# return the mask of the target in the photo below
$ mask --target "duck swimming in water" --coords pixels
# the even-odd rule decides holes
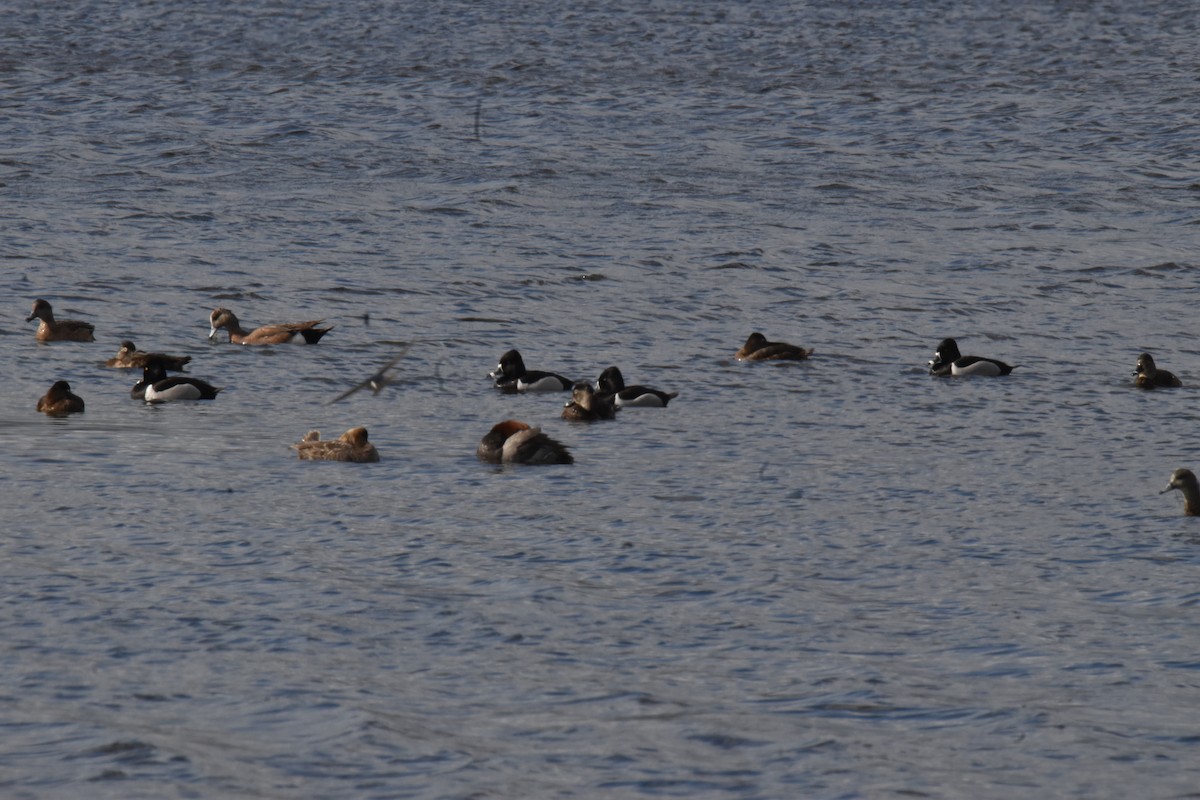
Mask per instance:
[[[954,338],[946,338],[938,345],[933,358],[928,363],[930,375],[939,376],[997,376],[1008,375],[1015,367],[998,360],[976,356],[962,356]]]

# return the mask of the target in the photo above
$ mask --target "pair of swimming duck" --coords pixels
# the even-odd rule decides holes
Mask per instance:
[[[236,315],[228,308],[216,308],[210,314],[210,340],[215,340],[219,329],[226,330],[229,342],[246,345],[276,345],[290,342],[299,336],[308,344],[316,344],[333,327],[318,327],[325,320],[319,319],[296,323],[269,324],[250,330],[243,329]],[[34,338],[41,342],[63,341],[94,342],[94,324],[78,320],[56,320],[50,302],[40,298],[34,301],[32,312],[25,318],[27,322],[36,319],[40,321]]]
[[[627,386],[619,368],[613,366],[604,370],[593,386],[585,382],[573,381],[557,373],[527,369],[519,350],[512,349],[502,354],[496,368],[488,375],[495,380],[495,387],[507,393],[534,393],[573,390],[573,402],[584,400],[581,406],[592,405],[585,397],[588,393],[602,405],[611,405],[615,408],[632,407],[665,407],[670,400],[678,396],[678,392],[665,392],[642,385]]]
[[[929,365],[931,375],[942,376],[950,375],[959,376],[977,375],[994,376],[1008,375],[1015,367],[995,359],[973,356],[962,356],[955,340],[948,337],[940,343]],[[1148,353],[1143,353],[1138,356],[1134,373],[1136,386],[1147,389],[1181,387],[1182,383],[1177,376],[1166,370],[1158,369],[1152,356]]]

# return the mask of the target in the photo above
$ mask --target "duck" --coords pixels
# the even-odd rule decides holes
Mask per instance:
[[[1160,495],[1177,488],[1184,496],[1184,514],[1192,516],[1200,516],[1200,486],[1195,475],[1190,469],[1180,468],[1173,472],[1167,485],[1160,493]]]
[[[219,329],[224,328],[227,332],[231,343],[246,345],[273,345],[292,342],[299,333],[306,344],[316,344],[333,326],[322,328],[316,327],[325,320],[319,319],[296,323],[268,324],[247,332],[242,328],[236,315],[228,308],[215,308],[210,315],[210,329],[209,340],[215,340]]]
[[[611,366],[602,372],[594,387],[601,397],[611,397],[613,403],[617,408],[636,407],[666,407],[669,401],[678,396],[678,392],[666,392],[640,385],[626,386],[621,372],[617,366]]]
[[[815,350],[780,342],[769,342],[761,332],[753,332],[735,355],[737,361],[788,360],[803,360],[811,356]]]
[[[299,460],[317,460],[362,463],[373,463],[381,461],[375,446],[368,441],[368,430],[364,427],[356,427],[349,430],[334,440],[321,440],[319,430],[310,430],[301,441],[290,446],[298,451]]]
[[[478,459],[488,463],[517,463],[538,465],[545,464],[572,464],[574,459],[566,446],[545,434],[538,428],[517,420],[509,419],[494,425],[479,443],[476,453]]]
[[[38,400],[36,408],[40,412],[53,416],[64,416],[71,413],[81,413],[85,411],[85,404],[82,398],[72,393],[68,382],[64,380],[58,380],[52,385],[43,397]]]
[[[151,361],[158,361],[166,371],[184,371],[186,364],[191,361],[191,356],[177,356],[158,353],[139,351],[131,340],[123,340],[116,356],[108,359],[105,363],[105,367],[126,369],[133,368],[143,368]]]
[[[1167,370],[1157,369],[1153,357],[1148,353],[1142,353],[1137,360],[1135,372],[1135,386],[1146,389],[1163,388],[1177,388],[1183,385],[1179,378]]]
[[[495,379],[495,387],[510,393],[565,391],[572,389],[575,382],[553,372],[527,370],[520,353],[515,349],[511,349],[502,355],[495,370],[489,373],[489,377]]]
[[[94,325],[83,321],[66,319],[62,320],[56,320],[50,303],[43,299],[38,299],[34,302],[31,313],[26,317],[26,322],[39,319],[40,323],[35,334],[35,339],[42,342],[59,341],[94,342]]]
[[[199,379],[183,376],[167,377],[163,365],[155,361],[150,361],[143,369],[143,378],[131,390],[131,397],[155,404],[180,400],[212,400],[223,390]]]
[[[564,420],[586,422],[613,419],[617,410],[612,397],[597,394],[589,383],[581,382],[574,385],[572,395],[572,399],[565,404],[561,416]]]
[[[939,343],[933,358],[928,363],[930,375],[937,376],[969,376],[973,375],[988,376],[997,376],[1008,375],[1016,367],[998,360],[975,356],[962,356],[954,338],[946,338]]]

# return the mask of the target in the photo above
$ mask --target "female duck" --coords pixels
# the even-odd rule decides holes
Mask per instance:
[[[60,341],[94,342],[94,325],[83,321],[65,319],[56,321],[51,306],[45,299],[38,299],[34,302],[31,313],[25,318],[27,322],[38,318],[40,322],[35,335],[36,340],[45,342]]]
[[[1159,494],[1162,494],[1177,488],[1183,495],[1184,499],[1184,514],[1193,516],[1200,515],[1200,486],[1195,475],[1190,469],[1180,468],[1173,472],[1167,485]]]
[[[502,355],[495,370],[488,375],[495,380],[495,387],[510,393],[564,391],[572,388],[575,383],[562,376],[551,372],[527,370],[520,354],[515,348]]]
[[[319,319],[296,323],[270,324],[248,331],[241,327],[238,319],[231,310],[224,308],[215,308],[210,315],[210,340],[216,339],[218,329],[224,328],[227,332],[231,343],[247,345],[274,345],[292,342],[298,334],[308,344],[316,344],[332,327],[321,328],[317,326],[325,320]]]
[[[962,356],[954,338],[946,338],[938,345],[933,358],[928,363],[931,376],[968,376],[972,375],[989,376],[1009,375],[1015,367],[994,359],[975,356]]]
[[[1147,389],[1162,388],[1174,388],[1181,387],[1182,383],[1179,378],[1169,371],[1157,369],[1152,356],[1148,353],[1142,353],[1137,359],[1134,384],[1138,387]]]
[[[582,382],[573,386],[572,400],[566,403],[560,417],[566,420],[588,422],[615,418],[616,409],[612,397],[597,395],[590,384]]]
[[[490,463],[558,464],[572,464],[574,459],[566,447],[535,428],[519,421],[510,419],[495,425],[483,438],[477,448],[476,455],[480,460]]]
[[[321,440],[319,431],[314,430],[308,432],[301,441],[291,446],[298,451],[298,457],[302,460],[319,460],[361,463],[373,463],[381,461],[375,446],[368,441],[368,433],[366,427],[357,427],[347,431],[335,440]]]
[[[596,390],[602,397],[606,396],[611,398],[617,408],[634,407],[665,407],[670,400],[678,396],[678,392],[664,392],[644,386],[638,385],[626,387],[622,373],[615,365],[603,370],[596,383]]]
[[[43,397],[39,399],[36,406],[38,411],[53,416],[64,416],[71,413],[80,413],[85,411],[85,405],[83,399],[71,392],[69,382],[60,379],[54,383]]]
[[[748,338],[743,346],[735,355],[736,359],[742,361],[785,360],[805,360],[815,351],[786,343],[768,341],[762,333],[754,332]]]
[[[167,377],[163,365],[156,361],[150,361],[143,369],[143,378],[131,390],[131,397],[153,403],[160,403],[181,400],[213,400],[222,389],[195,378],[180,376]]]
[[[132,341],[126,340],[121,342],[121,346],[116,356],[109,359],[105,362],[105,367],[126,369],[131,368],[143,368],[152,361],[158,361],[166,370],[175,371],[184,371],[186,364],[192,360],[190,356],[176,356],[158,353],[139,351]]]

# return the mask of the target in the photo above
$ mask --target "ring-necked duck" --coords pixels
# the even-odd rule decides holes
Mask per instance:
[[[1010,374],[1015,367],[994,359],[975,356],[962,356],[954,338],[946,338],[938,345],[933,358],[928,363],[930,374],[936,376],[969,376],[973,375],[990,376],[998,376]]]
[[[1135,385],[1145,389],[1182,387],[1182,383],[1179,378],[1169,371],[1156,368],[1154,360],[1149,353],[1143,353],[1138,357],[1135,372]]]
[[[507,392],[539,392],[564,391],[573,388],[574,382],[560,375],[551,372],[527,370],[520,353],[513,348],[502,355],[495,370],[488,375],[495,380],[495,387]]]
[[[185,365],[191,361],[191,356],[176,356],[158,353],[139,351],[132,341],[126,340],[121,342],[121,346],[116,356],[109,359],[105,362],[105,367],[116,368],[144,368],[148,363],[155,361],[161,364],[164,369],[172,371],[184,371]]]
[[[572,399],[565,404],[561,416],[564,420],[589,422],[596,420],[606,420],[615,418],[616,407],[611,396],[604,396],[596,394],[591,385],[585,382],[581,382],[574,385],[572,395]]]
[[[85,405],[83,399],[71,392],[69,383],[64,380],[59,380],[52,385],[44,396],[37,401],[37,411],[53,416],[63,416],[67,414],[85,412]]]
[[[483,438],[477,448],[476,455],[480,460],[490,463],[558,464],[572,464],[574,459],[566,447],[537,429],[519,421],[510,419],[495,425]]]
[[[34,302],[31,313],[25,318],[27,322],[36,319],[41,320],[35,335],[36,340],[45,342],[61,341],[94,342],[94,325],[83,321],[66,319],[62,320],[55,320],[51,306],[45,299],[38,299]]]
[[[296,323],[268,324],[247,332],[242,328],[236,315],[228,308],[215,308],[210,315],[210,341],[216,338],[218,329],[225,328],[231,343],[247,345],[272,345],[290,342],[299,334],[306,344],[316,344],[332,327],[323,328],[315,327],[325,320],[319,319]]]
[[[748,338],[745,344],[736,353],[735,359],[745,361],[780,360],[805,360],[815,351],[786,343],[768,341],[762,333],[754,332]]]
[[[595,389],[602,396],[610,396],[617,407],[665,407],[670,400],[678,396],[678,392],[666,392],[640,385],[626,386],[619,368],[612,366],[603,371],[597,380]]]
[[[380,460],[377,450],[368,440],[368,433],[366,427],[357,427],[347,431],[335,440],[321,440],[319,431],[313,430],[308,432],[301,441],[290,446],[298,451],[298,457],[302,460],[319,460],[362,463],[374,463]]]
[[[131,397],[153,403],[160,403],[181,400],[214,400],[222,388],[215,387],[205,381],[190,377],[180,376],[167,377],[161,362],[150,362],[143,369],[143,378],[131,390]]]
[[[1195,475],[1190,469],[1180,468],[1173,472],[1167,485],[1160,493],[1161,494],[1177,489],[1181,492],[1184,498],[1184,512],[1188,515],[1200,515],[1200,486]]]

